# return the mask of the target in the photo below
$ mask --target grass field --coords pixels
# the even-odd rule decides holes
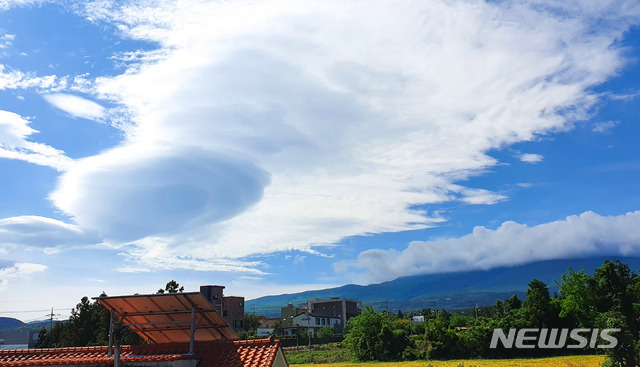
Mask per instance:
[[[535,359],[516,359],[494,360],[461,360],[439,361],[422,361],[400,362],[372,362],[368,363],[348,362],[331,363],[319,365],[323,367],[464,367],[548,367],[599,367],[604,361],[604,356],[569,356],[565,357],[559,357]],[[316,364],[295,364],[296,367],[303,367],[320,366]]]

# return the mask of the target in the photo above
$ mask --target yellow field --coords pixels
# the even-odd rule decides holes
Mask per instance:
[[[352,363],[348,362],[325,364],[320,365],[312,364],[300,364],[292,365],[292,367],[312,367],[310,366],[332,367],[426,367],[430,365],[434,367],[457,367],[462,364],[466,367],[570,367],[599,367],[604,361],[604,356],[568,356],[566,357],[559,357],[536,359],[516,359],[494,360],[462,360],[440,361],[423,361],[401,362],[386,362]]]

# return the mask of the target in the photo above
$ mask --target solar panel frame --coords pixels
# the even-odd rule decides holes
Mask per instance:
[[[128,327],[150,343],[182,343],[191,341],[191,333],[192,311],[195,329],[193,341],[207,341],[238,340],[238,336],[200,292],[188,292],[186,293],[170,293],[146,295],[114,296],[95,297],[95,299],[108,310],[113,312]]]

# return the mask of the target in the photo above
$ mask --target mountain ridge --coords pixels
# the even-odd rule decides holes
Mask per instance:
[[[25,324],[22,321],[14,318],[8,317],[0,317],[0,330],[15,328],[23,326]]]
[[[640,271],[640,258],[630,257],[599,257],[589,258],[550,260],[493,269],[408,276],[375,284],[365,285],[349,284],[339,287],[260,297],[246,301],[245,311],[272,317],[280,317],[280,307],[286,307],[288,303],[299,304],[306,303],[307,298],[319,298],[324,299],[336,297],[360,300],[366,305],[371,305],[375,310],[404,311],[419,310],[423,308],[433,308],[455,310],[494,304],[496,300],[509,298],[514,294],[524,300],[529,281],[537,279],[547,284],[551,292],[558,291],[554,281],[560,281],[562,276],[570,268],[576,271],[583,269],[590,274],[606,260],[618,260],[630,266],[633,271]]]

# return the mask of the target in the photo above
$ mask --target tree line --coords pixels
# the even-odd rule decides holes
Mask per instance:
[[[551,296],[547,284],[535,279],[529,283],[525,301],[520,301],[516,295],[506,300],[498,300],[495,305],[458,313],[451,313],[444,310],[423,309],[419,312],[393,314],[386,311],[376,312],[370,307],[366,307],[362,314],[349,320],[345,330],[345,344],[357,359],[363,361],[389,361],[423,359],[502,358],[541,357],[565,354],[586,353],[590,354],[603,353],[602,349],[569,349],[565,348],[551,349],[506,349],[500,343],[494,350],[489,346],[495,329],[550,328],[564,329],[585,328],[617,328],[621,330],[614,335],[618,341],[616,348],[603,349],[607,356],[605,366],[637,366],[640,361],[639,325],[640,321],[640,277],[625,264],[618,261],[606,261],[592,275],[570,269],[556,283],[559,292]],[[424,315],[424,323],[411,323],[411,316]]]
[[[58,322],[52,327],[48,329],[43,327],[39,333],[36,347],[41,348],[95,346],[108,345],[110,324],[110,312],[97,301],[92,302],[85,295],[72,311],[68,321],[64,322]],[[139,335],[127,328],[123,328],[121,336],[121,344],[128,345],[139,345],[145,342]],[[185,288],[178,284],[175,280],[171,280],[162,288],[157,291],[158,294],[183,292]],[[100,297],[107,296],[103,292]]]

